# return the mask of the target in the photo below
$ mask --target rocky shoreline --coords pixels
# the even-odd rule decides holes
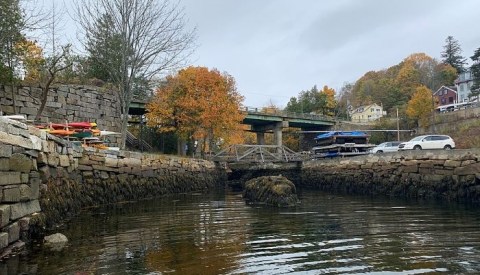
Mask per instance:
[[[34,235],[39,235],[46,229],[50,228],[75,215],[83,208],[128,201],[142,200],[170,194],[196,192],[205,192],[212,190],[225,182],[226,173],[224,169],[216,166],[213,162],[203,160],[182,158],[164,155],[144,154],[134,152],[101,150],[93,148],[84,148],[63,140],[20,122],[0,117],[0,251],[12,251],[16,248],[21,247]]]

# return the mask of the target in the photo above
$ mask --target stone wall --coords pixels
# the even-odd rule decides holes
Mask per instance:
[[[338,191],[359,194],[396,196],[404,197],[438,199],[446,201],[454,201],[480,203],[480,150],[427,151],[419,151],[399,152],[394,154],[374,155],[350,158],[305,162],[302,167],[301,180],[303,187],[332,191]]]
[[[253,178],[262,176],[283,175],[293,182],[298,188],[356,194],[415,198],[438,199],[444,201],[449,201],[473,203],[480,203],[480,148],[471,150],[453,150],[449,151],[437,150],[407,151],[395,153],[379,154],[346,158],[339,158],[308,161],[301,163],[276,163],[252,165],[244,164],[234,164],[227,166],[231,171],[228,176],[229,185],[243,187],[244,183]]]
[[[32,127],[16,121],[0,117],[0,253],[23,244],[20,240],[26,240],[33,234],[35,229],[51,227],[78,213],[82,208],[132,200],[140,200],[173,193],[200,192],[213,189],[217,184],[223,184],[226,176],[224,169],[218,169],[214,163],[203,160],[179,158],[165,155],[151,155],[125,151],[114,151],[77,147],[70,143]]]
[[[39,122],[47,122],[62,123],[76,121],[83,121],[96,122],[101,130],[120,131],[120,110],[119,103],[113,91],[101,88],[76,85],[62,85],[50,89],[48,96],[46,105]],[[33,120],[40,106],[40,102],[41,89],[37,87],[15,87],[0,85],[0,111],[7,115],[16,114],[21,114],[26,115],[28,120]]]

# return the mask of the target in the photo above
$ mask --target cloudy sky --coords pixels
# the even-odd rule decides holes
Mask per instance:
[[[197,25],[199,46],[193,63],[204,66],[215,67],[230,74],[235,77],[239,89],[245,97],[245,104],[249,106],[263,106],[271,102],[284,107],[291,97],[316,85],[320,87],[327,85],[339,90],[345,82],[354,82],[367,71],[384,69],[398,63],[411,53],[424,52],[432,57],[439,58],[446,36],[451,35],[460,42],[465,57],[470,57],[475,49],[480,47],[480,33],[478,29],[478,12],[480,8],[480,0],[470,0],[449,1],[443,0],[403,0],[399,1],[371,0],[259,0],[183,0],[189,22]]]
[[[439,59],[446,37],[450,35],[460,42],[465,57],[470,57],[476,49],[480,47],[480,31],[478,31],[478,12],[480,8],[480,0],[320,0],[180,0],[190,25],[197,27],[198,47],[192,59],[192,65],[205,66],[227,72],[236,79],[238,89],[245,97],[245,105],[259,107],[272,103],[283,108],[292,96],[297,96],[300,91],[307,90],[316,85],[320,88],[325,85],[339,90],[345,82],[354,82],[368,71],[384,69],[398,63],[412,53],[422,52]]]

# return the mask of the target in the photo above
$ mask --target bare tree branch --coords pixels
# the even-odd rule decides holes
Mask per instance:
[[[129,106],[133,95],[133,87],[135,79],[141,76],[149,80],[170,70],[178,68],[186,64],[188,57],[193,53],[196,29],[187,30],[183,9],[179,9],[179,3],[172,3],[168,0],[75,0],[76,20],[82,29],[83,35],[82,43],[87,50],[102,37],[98,37],[98,30],[99,24],[108,15],[110,35],[120,38],[118,44],[115,49],[108,49],[108,51],[120,51],[120,54],[114,53],[106,57],[98,59],[108,71],[111,79],[118,88],[123,117],[122,122],[122,149],[124,145]]]

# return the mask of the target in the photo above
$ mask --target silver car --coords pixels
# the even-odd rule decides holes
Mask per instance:
[[[423,135],[414,138],[407,142],[401,143],[399,146],[399,150],[412,150],[433,149],[442,149],[449,150],[455,148],[455,143],[453,139],[449,136],[445,135]]]
[[[372,153],[380,153],[393,152],[397,152],[399,149],[399,145],[403,142],[397,141],[394,141],[390,142],[385,142],[378,145],[371,150]]]

